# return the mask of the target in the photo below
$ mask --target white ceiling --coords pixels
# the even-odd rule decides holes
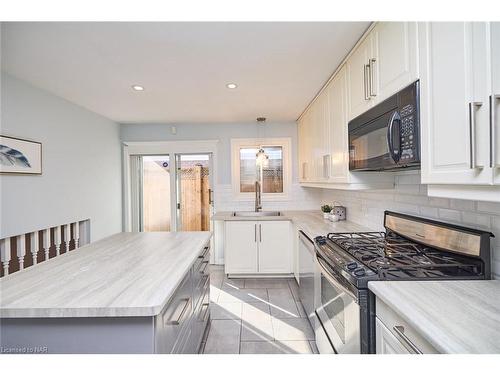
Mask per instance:
[[[45,23],[2,23],[2,69],[8,73],[118,122],[206,122],[247,122],[264,115],[270,121],[294,121],[343,59],[369,25],[367,22],[291,23],[152,23],[112,22]],[[145,86],[145,92],[135,92],[130,88],[134,84]],[[230,81],[238,84],[237,90],[228,90],[225,86]]]

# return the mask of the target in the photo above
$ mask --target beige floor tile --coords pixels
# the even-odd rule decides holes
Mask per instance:
[[[212,320],[229,319],[241,319],[242,312],[242,308],[243,302],[218,302],[216,303],[210,303],[210,315]]]
[[[240,354],[310,354],[312,353],[310,345],[307,341],[257,341],[253,342],[249,341],[247,342],[241,342],[240,350]]]
[[[241,322],[240,320],[212,320],[204,350],[204,354],[238,354],[240,342]]]
[[[303,340],[310,341],[315,339],[314,333],[307,318],[278,318],[272,317],[272,322],[274,335],[277,340],[281,340],[285,341],[292,340]]]

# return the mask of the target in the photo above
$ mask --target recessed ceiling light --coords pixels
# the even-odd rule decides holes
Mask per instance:
[[[136,91],[144,91],[144,87],[139,85],[132,85],[132,89]]]
[[[226,87],[229,89],[233,89],[237,88],[237,84],[233,83],[230,83],[226,84]]]

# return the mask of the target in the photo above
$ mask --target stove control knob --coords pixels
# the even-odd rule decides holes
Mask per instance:
[[[366,274],[366,270],[363,268],[357,268],[359,269],[355,269],[353,273],[354,273],[355,276],[364,276]]]
[[[353,271],[351,270],[355,270],[358,266],[357,262],[348,262],[346,266],[348,270]]]
[[[317,236],[315,239],[315,240],[318,245],[322,245],[326,244],[326,238],[322,236]]]

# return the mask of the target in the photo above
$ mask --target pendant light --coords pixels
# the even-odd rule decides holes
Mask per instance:
[[[269,157],[265,152],[265,151],[261,146],[256,154],[256,165],[259,167],[267,167],[269,164]],[[259,117],[255,120],[257,120],[258,131],[256,132],[260,133],[260,127],[266,126],[265,125],[266,118],[264,117]]]

